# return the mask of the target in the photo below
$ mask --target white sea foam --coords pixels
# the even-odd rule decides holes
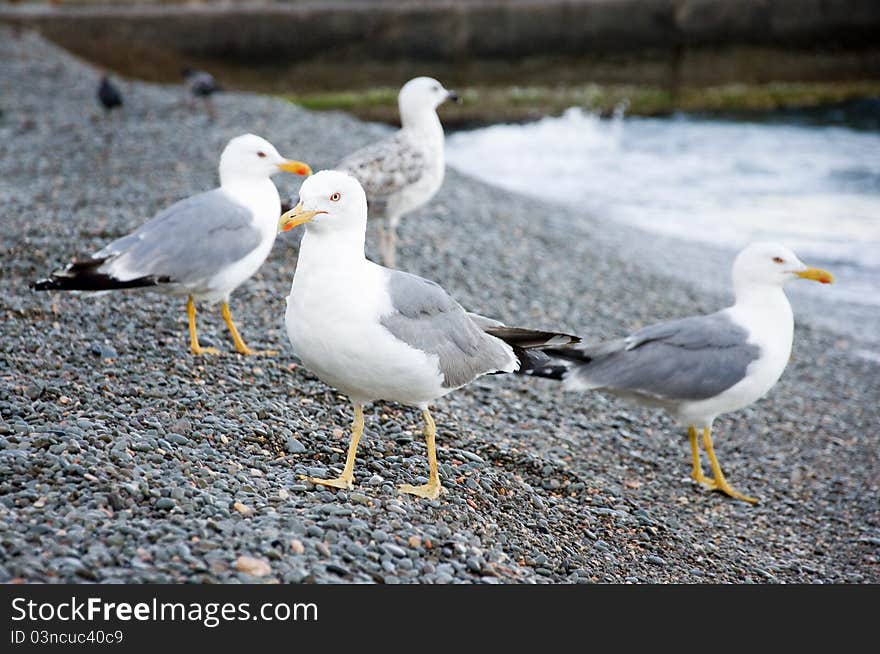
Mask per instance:
[[[452,166],[494,184],[580,207],[601,218],[621,221],[652,231],[691,240],[700,240],[736,249],[751,240],[772,239],[784,242],[806,259],[832,263],[847,271],[835,288],[836,298],[880,307],[880,133],[845,128],[715,120],[688,117],[604,119],[574,108],[566,114],[523,125],[499,125],[450,135],[447,142],[447,159]]]

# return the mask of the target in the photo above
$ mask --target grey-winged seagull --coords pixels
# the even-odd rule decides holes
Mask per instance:
[[[219,166],[220,187],[176,202],[133,232],[114,241],[90,256],[74,261],[63,270],[33,284],[35,290],[94,291],[131,288],[150,288],[178,296],[186,296],[191,350],[193,354],[217,354],[217,349],[199,346],[195,318],[195,301],[222,302],[222,315],[230,331],[237,351],[245,355],[256,353],[245,344],[234,325],[228,303],[231,292],[255,273],[267,257],[276,237],[280,203],[279,193],[270,177],[280,170],[306,176],[311,172],[307,164],[283,158],[273,145],[261,137],[247,134],[232,139],[222,153]]]
[[[735,303],[730,307],[715,313],[647,326],[624,338],[597,345],[582,344],[577,347],[547,350],[548,355],[561,359],[565,363],[528,370],[526,374],[564,380],[564,389],[575,391],[600,390],[663,409],[688,428],[693,464],[692,479],[709,488],[751,503],[758,501],[733,489],[725,479],[714,451],[711,435],[712,422],[719,415],[743,408],[763,397],[779,380],[789,360],[793,337],[793,313],[782,286],[791,279],[804,278],[827,284],[834,282],[831,273],[804,265],[791,250],[777,243],[752,243],[738,254],[732,268]],[[698,429],[702,429],[702,441],[711,465],[713,478],[704,477],[701,466],[698,443]]]
[[[360,149],[342,160],[335,168],[349,173],[360,181],[367,194],[370,218],[384,220],[379,225],[379,244],[383,262],[386,266],[396,267],[396,230],[402,216],[423,206],[431,200],[442,184],[445,172],[444,133],[436,109],[447,100],[459,101],[459,96],[453,91],[447,91],[439,81],[429,77],[417,77],[407,82],[400,90],[398,100],[401,124],[401,129],[388,138]]]
[[[363,404],[377,400],[390,400],[422,409],[430,472],[428,483],[420,486],[401,485],[399,491],[433,499],[443,491],[438,474],[435,446],[435,426],[428,407],[433,401],[483,375],[498,372],[510,372],[548,361],[534,349],[577,342],[578,338],[558,333],[508,328],[490,319],[468,313],[435,282],[372,263],[364,255],[368,200],[358,181],[339,171],[322,171],[306,180],[300,190],[300,203],[280,218],[279,227],[282,231],[306,223],[285,317],[289,338],[301,362],[322,380],[350,397],[354,410],[352,435],[344,470],[337,479],[309,478],[313,483],[342,488],[353,488],[353,469],[357,446],[364,427]]]

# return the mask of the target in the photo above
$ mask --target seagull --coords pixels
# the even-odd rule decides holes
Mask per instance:
[[[197,70],[187,67],[182,70],[182,76],[184,80],[184,87],[188,99],[199,99],[203,101],[210,119],[215,120],[216,114],[212,99],[213,94],[222,90],[221,86],[217,83],[214,77],[209,73],[205,71]]]
[[[714,451],[711,432],[716,416],[744,408],[766,395],[780,378],[790,357],[793,338],[793,312],[782,287],[790,280],[801,278],[828,284],[834,281],[829,272],[805,265],[791,250],[775,243],[761,242],[749,245],[738,254],[731,269],[736,303],[722,311],[647,326],[624,338],[600,344],[546,350],[547,354],[565,363],[529,369],[525,374],[563,380],[565,389],[570,391],[601,390],[645,405],[663,408],[688,429],[693,463],[692,479],[708,488],[750,503],[758,501],[733,489],[726,480]],[[698,430],[702,430],[702,443],[710,462],[713,478],[704,477],[700,460]]]
[[[101,78],[97,91],[97,99],[107,113],[112,112],[115,108],[123,106],[123,100],[121,92],[117,86],[110,80],[109,76],[105,75]]]
[[[236,350],[243,355],[257,354],[243,341],[232,319],[228,303],[231,292],[254,274],[264,262],[275,240],[280,206],[279,194],[270,177],[280,171],[309,176],[312,170],[305,164],[282,157],[273,145],[259,136],[247,134],[232,139],[222,153],[219,166],[220,187],[176,202],[133,232],[114,241],[99,251],[83,259],[76,259],[63,270],[33,284],[34,290],[95,291],[132,288],[150,288],[176,296],[186,296],[191,350],[194,355],[217,354],[218,349],[200,346],[196,330],[195,301],[222,302],[222,316],[231,333]]]
[[[371,217],[387,220],[387,228],[379,222],[379,244],[383,262],[386,266],[396,267],[396,229],[402,216],[423,206],[431,200],[442,184],[445,173],[444,132],[436,111],[438,106],[449,100],[459,102],[459,97],[455,92],[445,89],[441,83],[431,77],[417,77],[407,82],[400,90],[398,100],[402,128],[390,137],[354,152],[337,165],[337,169],[348,173],[357,178],[366,190]]]
[[[422,486],[400,485],[398,491],[435,500],[443,490],[438,474],[435,441],[435,424],[428,407],[433,401],[483,375],[517,370],[550,361],[535,350],[578,342],[578,337],[548,332],[509,328],[494,320],[467,312],[435,282],[372,263],[364,255],[368,197],[356,179],[340,171],[322,171],[306,180],[300,190],[300,203],[279,218],[281,232],[306,223],[285,317],[287,332],[295,351],[305,367],[350,398],[354,412],[351,440],[343,473],[336,479],[306,478],[316,484],[345,489],[353,489],[353,470],[357,447],[364,428],[363,405],[380,399],[417,407],[422,411],[429,466],[429,481]]]

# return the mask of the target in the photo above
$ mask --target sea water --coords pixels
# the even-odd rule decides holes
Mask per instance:
[[[450,134],[447,143],[447,159],[452,166],[494,184],[551,201],[573,205],[603,221],[617,221],[638,227],[649,239],[651,232],[711,244],[734,251],[753,240],[776,240],[794,249],[804,261],[829,266],[839,277],[828,298],[859,304],[880,323],[880,131],[812,121],[722,119],[683,115],[664,118],[603,118],[577,108],[529,124],[504,124]]]

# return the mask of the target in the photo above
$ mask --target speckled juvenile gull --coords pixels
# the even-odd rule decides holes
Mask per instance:
[[[282,216],[279,227],[284,230],[306,223],[285,318],[290,341],[303,364],[323,381],[349,396],[354,408],[353,432],[344,471],[337,479],[310,479],[313,483],[352,489],[354,460],[363,425],[363,404],[377,400],[390,400],[421,408],[424,418],[430,473],[428,483],[420,486],[402,485],[399,491],[434,499],[443,491],[439,478],[434,444],[435,426],[428,408],[433,401],[483,375],[498,372],[511,372],[548,361],[537,349],[577,342],[578,338],[557,333],[508,328],[492,320],[468,313],[437,284],[416,276],[373,264],[363,256],[367,217],[367,198],[356,179],[337,171],[322,171],[305,181],[300,191],[300,204]]]
[[[255,273],[265,260],[275,240],[280,204],[279,193],[269,177],[280,170],[307,176],[311,171],[307,165],[283,158],[269,142],[255,135],[248,134],[232,139],[222,153],[219,167],[220,187],[182,200],[165,209],[135,231],[112,242],[97,252],[34,284],[36,290],[100,291],[130,288],[153,288],[173,295],[186,296],[191,349],[194,354],[217,353],[216,349],[199,346],[195,321],[195,301],[222,302],[222,313],[238,352],[245,354],[255,353],[244,342],[233,323],[228,303],[231,292]]]
[[[663,408],[688,428],[693,460],[693,479],[709,488],[752,503],[758,501],[731,488],[724,477],[714,452],[711,436],[712,423],[718,415],[743,408],[764,396],[779,380],[789,360],[793,337],[793,314],[782,285],[797,277],[828,283],[834,281],[830,273],[805,266],[790,249],[771,243],[754,243],[740,252],[733,265],[733,281],[736,300],[734,305],[716,313],[648,326],[625,338],[602,344],[547,350],[549,355],[561,358],[566,363],[531,369],[526,374],[562,379],[567,390],[602,390],[645,404]],[[702,429],[704,445],[713,470],[713,480],[703,476],[699,455],[697,429]]]
[[[342,160],[336,168],[354,176],[365,189],[371,218],[387,220],[387,227],[380,223],[379,237],[381,254],[385,265],[393,268],[396,264],[396,229],[402,216],[423,206],[434,196],[442,184],[445,173],[444,132],[436,111],[438,106],[448,100],[458,101],[457,94],[444,88],[436,79],[419,77],[409,81],[401,88],[398,99],[401,123],[401,129],[390,137],[359,150]]]

